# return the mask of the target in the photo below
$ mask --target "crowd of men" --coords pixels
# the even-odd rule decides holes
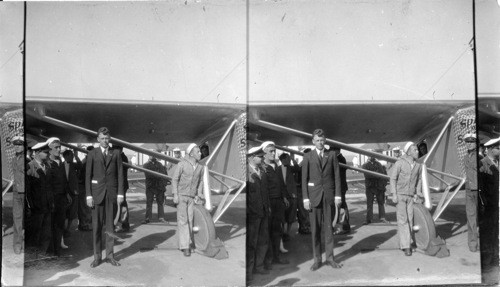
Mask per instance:
[[[281,242],[289,240],[290,227],[295,221],[299,222],[299,234],[311,234],[313,245],[313,264],[309,270],[314,271],[323,266],[334,268],[341,268],[342,264],[334,260],[333,236],[350,232],[349,214],[345,196],[348,188],[346,178],[346,169],[339,166],[347,163],[337,147],[329,150],[325,147],[326,136],[323,130],[319,129],[312,132],[314,148],[303,150],[303,159],[299,164],[288,153],[283,153],[276,159],[276,145],[271,140],[249,149],[247,155],[248,168],[247,181],[247,283],[251,284],[254,274],[269,274],[273,264],[286,264],[290,263],[282,255],[288,252]],[[399,148],[394,150],[397,161],[387,165],[387,169],[373,157],[361,167],[378,175],[366,173],[365,178],[367,204],[366,225],[373,221],[373,201],[377,199],[380,222],[387,223],[384,207],[386,190],[396,206],[397,228],[400,248],[406,256],[411,256],[416,247],[413,234],[413,204],[423,202],[422,181],[421,175],[422,165],[417,160],[427,154],[427,145],[408,142],[404,147],[401,155]],[[476,161],[476,134],[468,134],[463,138],[467,144],[468,154],[464,160],[466,171],[466,204],[469,248],[471,252],[479,252],[477,212],[481,213],[480,227],[485,230],[483,237],[485,244],[481,244],[481,252],[488,266],[498,266],[498,205],[498,170],[500,138],[483,141],[479,165]],[[325,253],[325,261],[322,261],[322,249]],[[320,245],[324,237],[324,248]]]
[[[35,143],[26,154],[24,137],[18,135],[11,140],[15,150],[15,156],[12,162],[12,169],[14,174],[13,197],[14,242],[13,247],[16,254],[22,253],[25,247],[35,253],[37,258],[41,259],[61,256],[61,249],[72,248],[65,244],[64,238],[70,237],[77,221],[79,231],[83,232],[92,231],[92,239],[94,254],[94,259],[91,264],[94,269],[104,261],[114,266],[121,266],[114,256],[114,232],[130,232],[129,215],[125,191],[129,189],[127,175],[128,169],[123,163],[129,162],[121,146],[110,146],[110,130],[102,126],[97,132],[98,147],[89,146],[87,156],[82,160],[69,149],[61,153],[61,142],[59,138],[53,137],[44,142]],[[203,204],[204,198],[202,188],[203,168],[199,162],[202,156],[201,148],[193,143],[188,146],[185,157],[181,158],[179,148],[173,153],[181,160],[175,167],[171,166],[174,203],[178,205],[177,209],[179,249],[188,257],[195,247],[193,239],[193,204]],[[150,223],[153,196],[157,199],[159,220],[165,223],[163,209],[166,187],[171,182],[161,177],[152,177],[146,172],[146,219],[144,223]],[[167,175],[167,168],[151,156],[144,168]],[[102,250],[105,249],[105,260],[102,259]],[[205,147],[205,156],[208,156],[208,147]],[[105,239],[105,246],[102,246],[102,239]]]

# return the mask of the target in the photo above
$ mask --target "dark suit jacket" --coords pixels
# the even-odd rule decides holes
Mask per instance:
[[[280,176],[284,181],[284,183],[286,187],[288,196],[292,198],[297,198],[298,194],[297,185],[295,181],[293,171],[291,170],[295,167],[289,166],[287,167],[286,172],[286,178],[283,178],[283,165],[280,165],[277,170],[280,175]]]
[[[494,208],[498,208],[499,196],[499,170],[491,159],[487,156],[479,161],[479,182],[481,195],[483,199],[486,206],[489,206]]]
[[[335,196],[341,197],[341,190],[340,171],[337,158],[334,153],[326,150],[324,152],[323,160],[320,159],[315,148],[305,155],[302,162],[302,189],[303,199],[309,199],[313,208],[320,206],[322,199],[326,200],[330,205],[334,204]]]
[[[108,153],[105,159],[100,147],[98,147],[88,153],[86,164],[86,176],[85,183],[87,196],[92,196],[95,204],[100,204],[103,200],[105,196],[109,196],[114,200],[116,200],[118,194],[123,195],[123,184],[122,159],[119,150],[110,148],[108,149]]]
[[[77,165],[74,163],[69,163],[69,170],[67,176],[66,174],[66,179],[68,184],[69,190],[71,195],[77,195],[79,191],[78,186],[78,178]],[[66,168],[66,163],[63,163],[64,169]]]
[[[32,212],[38,214],[50,212],[54,209],[54,198],[50,186],[47,173],[48,173],[50,169],[47,166],[44,172],[39,164],[34,160],[28,163],[26,174],[26,196]]]
[[[248,173],[247,192],[247,216],[260,218],[266,216],[264,215],[269,215],[270,207],[270,203],[268,193],[266,173],[262,169],[260,172],[260,177],[249,165],[247,168]]]
[[[49,160],[47,165],[51,167],[47,174],[49,177],[49,184],[51,185],[51,189],[54,196],[59,198],[62,196],[66,197],[70,193],[69,189],[68,182],[66,178],[65,169],[64,163],[57,164],[57,162]],[[56,204],[60,204],[60,202],[56,202]]]

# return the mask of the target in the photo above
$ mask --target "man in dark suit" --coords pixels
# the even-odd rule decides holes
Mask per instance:
[[[97,133],[97,139],[99,143],[99,147],[89,152],[87,157],[86,170],[86,177],[85,181],[86,185],[87,205],[92,208],[93,245],[94,249],[94,260],[91,264],[92,269],[101,263],[102,247],[102,230],[104,224],[106,228],[106,261],[114,266],[121,266],[114,258],[113,248],[114,244],[114,239],[109,235],[114,233],[114,212],[116,205],[120,206],[123,200],[123,184],[122,161],[120,151],[109,146],[110,136],[110,131],[105,127],[101,127]]]
[[[71,197],[71,205],[67,208],[66,213],[65,229],[64,230],[63,237],[65,238],[70,236],[71,227],[73,220],[77,219],[78,205],[78,196],[79,192],[78,183],[77,165],[73,162],[74,160],[74,155],[73,151],[68,149],[63,152],[63,156],[65,160],[64,164],[66,179],[68,183],[69,189],[69,193]]]
[[[332,216],[333,208],[337,209],[341,203],[341,190],[340,171],[337,158],[334,153],[325,149],[326,137],[322,129],[317,129],[312,133],[313,137],[312,141],[316,148],[305,155],[302,164],[302,182],[303,202],[305,209],[311,211],[310,216],[312,231],[314,264],[309,268],[314,271],[321,267],[322,262],[321,251],[321,233],[323,230],[325,241],[325,252],[326,262],[325,264],[333,268],[341,268],[342,265],[334,261],[333,249],[334,245],[332,227]]]
[[[285,212],[285,218],[286,230],[284,227],[283,241],[288,241],[290,238],[289,234],[292,224],[296,221],[297,215],[297,201],[298,195],[297,185],[293,174],[296,170],[300,168],[290,155],[286,153],[282,153],[279,157],[281,164],[278,168],[278,173],[280,173],[282,177],[289,196],[289,205]],[[294,165],[292,167],[291,162],[294,161]]]

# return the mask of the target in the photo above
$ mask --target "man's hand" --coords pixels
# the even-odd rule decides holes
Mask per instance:
[[[117,205],[120,207],[124,200],[123,201],[123,196],[118,196],[117,199]]]
[[[174,194],[173,200],[174,204],[178,204],[179,203],[179,199],[177,194]]]
[[[304,208],[309,211],[310,211],[312,210],[310,201],[304,201]]]
[[[396,205],[398,201],[398,199],[397,194],[395,193],[393,193],[392,196],[392,200]]]
[[[286,199],[288,198],[284,198],[284,203],[286,208],[290,207],[288,206],[290,205],[288,200]]]
[[[93,208],[94,206],[94,204],[93,197],[88,197],[87,199],[87,203],[88,207]]]
[[[336,207],[340,206],[342,202],[342,199],[337,197],[335,199],[335,203]]]

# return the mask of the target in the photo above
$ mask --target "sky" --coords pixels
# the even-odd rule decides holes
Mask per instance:
[[[364,101],[470,99],[474,97],[473,56],[468,43],[472,38],[472,0],[370,1],[302,1],[250,1],[247,35],[246,4],[243,0],[199,1],[129,2],[28,2],[27,24],[27,98],[73,98],[216,103],[245,104],[247,95],[246,53],[249,52],[249,100],[255,102],[280,102],[306,100]],[[23,2],[1,2],[0,7],[0,102],[22,102],[22,55],[17,47],[23,39]],[[480,0],[476,2],[477,24],[479,91],[499,93],[500,82],[493,77],[500,63],[499,57],[500,37],[499,5],[494,0]]]

